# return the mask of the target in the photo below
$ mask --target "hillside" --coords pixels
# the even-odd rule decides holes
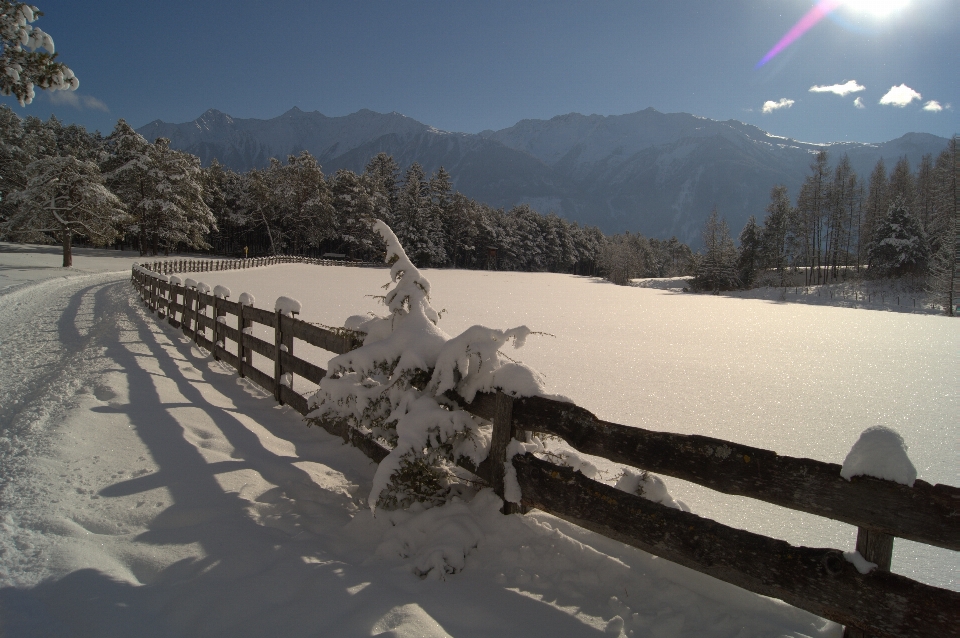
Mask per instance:
[[[904,154],[915,167],[923,155],[940,153],[948,140],[933,135],[914,133],[880,144],[852,143],[813,144],[780,137],[734,120],[722,122],[683,113],[666,114],[652,109],[616,116],[566,114],[547,120],[524,120],[506,129],[473,134],[444,132],[397,113],[381,114],[366,109],[340,118],[294,109],[270,120],[234,118],[213,108],[192,122],[171,124],[156,120],[137,130],[148,139],[169,137],[174,147],[197,155],[205,165],[215,159],[239,172],[266,166],[272,156],[282,159],[306,149],[318,159],[328,175],[341,168],[360,172],[372,156],[381,151],[391,154],[404,168],[416,160],[430,173],[443,165],[452,175],[456,190],[495,207],[508,207],[526,201],[542,212],[553,211],[570,220],[599,227],[608,233],[629,230],[664,238],[674,235],[696,246],[703,221],[715,205],[736,233],[751,214],[762,218],[773,184],[786,184],[794,197],[816,152],[824,148],[834,159],[846,152],[858,173],[865,178],[881,156],[890,168]]]

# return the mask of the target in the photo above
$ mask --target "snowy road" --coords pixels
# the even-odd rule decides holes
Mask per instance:
[[[0,293],[0,455],[0,636],[367,636],[611,635],[660,636],[837,636],[837,627],[778,602],[746,593],[543,515],[503,518],[485,492],[471,501],[432,510],[371,516],[358,497],[368,492],[375,467],[356,450],[321,431],[304,427],[300,417],[222,367],[147,313],[135,299],[126,272],[49,279]],[[412,568],[432,565],[443,555],[460,552],[465,569],[442,580],[417,578]]]

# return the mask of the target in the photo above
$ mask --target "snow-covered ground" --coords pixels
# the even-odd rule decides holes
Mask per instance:
[[[838,627],[769,599],[750,594],[539,513],[503,518],[489,494],[432,511],[372,515],[363,503],[376,469],[362,454],[314,427],[187,343],[178,333],[143,310],[129,284],[130,253],[96,256],[110,265],[75,262],[81,271],[64,279],[56,252],[43,259],[0,247],[0,272],[21,271],[20,282],[31,279],[28,265],[36,262],[37,281],[0,288],[0,635],[5,636],[355,636],[620,635],[649,636],[839,636]],[[561,275],[427,270],[444,330],[455,335],[475,323],[501,328],[524,324],[553,336],[531,337],[519,356],[545,375],[549,391],[567,395],[607,420],[665,430],[701,433],[839,463],[866,427],[882,423],[900,431],[921,479],[956,484],[957,325],[943,317],[680,294],[665,290],[616,287],[596,280]],[[363,311],[383,311],[372,298],[388,278],[385,270],[285,265],[245,271],[197,274],[201,281],[255,294],[262,308],[284,294],[303,302],[302,318],[334,326]],[[797,543],[853,549],[853,528],[746,500],[726,497],[666,477],[671,492],[702,515]],[[955,588],[956,555],[897,540],[893,569],[926,582]],[[438,552],[465,552],[464,570],[440,580],[412,573]],[[327,354],[300,346],[299,353],[324,364]]]

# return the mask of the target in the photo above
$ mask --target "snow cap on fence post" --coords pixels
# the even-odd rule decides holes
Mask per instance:
[[[849,481],[854,476],[864,475],[896,482],[912,487],[917,477],[917,471],[907,454],[907,447],[902,437],[894,430],[885,426],[877,425],[864,430],[844,460],[840,475]]]
[[[197,286],[197,281],[191,278],[186,278],[183,283],[184,286],[188,288],[196,288]]]
[[[214,296],[223,299],[229,298],[231,295],[230,289],[224,286],[220,285],[216,285],[213,290]]]
[[[239,298],[239,304],[247,306],[253,306],[256,302],[254,295],[246,292],[242,292]]]
[[[203,282],[197,282],[196,289],[200,292],[208,295],[211,291],[211,287]]]
[[[275,304],[275,311],[279,312],[285,316],[291,317],[292,316],[300,313],[302,305],[298,300],[284,296],[277,297]]]
[[[175,275],[170,275],[170,283],[176,285],[180,286],[183,285],[183,280],[179,277]]]

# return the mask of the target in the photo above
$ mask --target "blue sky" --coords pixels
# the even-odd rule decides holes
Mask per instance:
[[[137,127],[156,119],[185,123],[212,107],[238,117],[272,118],[295,106],[337,117],[365,108],[383,112],[397,111],[443,130],[470,132],[508,127],[525,118],[547,118],[571,112],[614,115],[652,107],[663,112],[686,112],[718,120],[737,119],[776,134],[808,141],[885,141],[915,130],[945,136],[960,132],[960,3],[956,0],[898,0],[907,5],[883,18],[842,6],[759,69],[755,64],[816,4],[811,0],[635,0],[631,2],[499,1],[229,2],[34,0],[45,14],[35,25],[53,35],[60,58],[80,77],[80,89],[73,95],[42,93],[26,109],[3,97],[20,115],[56,116],[108,134],[120,116]],[[903,106],[879,104],[891,88],[903,86],[922,96]],[[844,85],[858,91],[810,92],[810,87]],[[923,110],[933,100],[942,110]]]

